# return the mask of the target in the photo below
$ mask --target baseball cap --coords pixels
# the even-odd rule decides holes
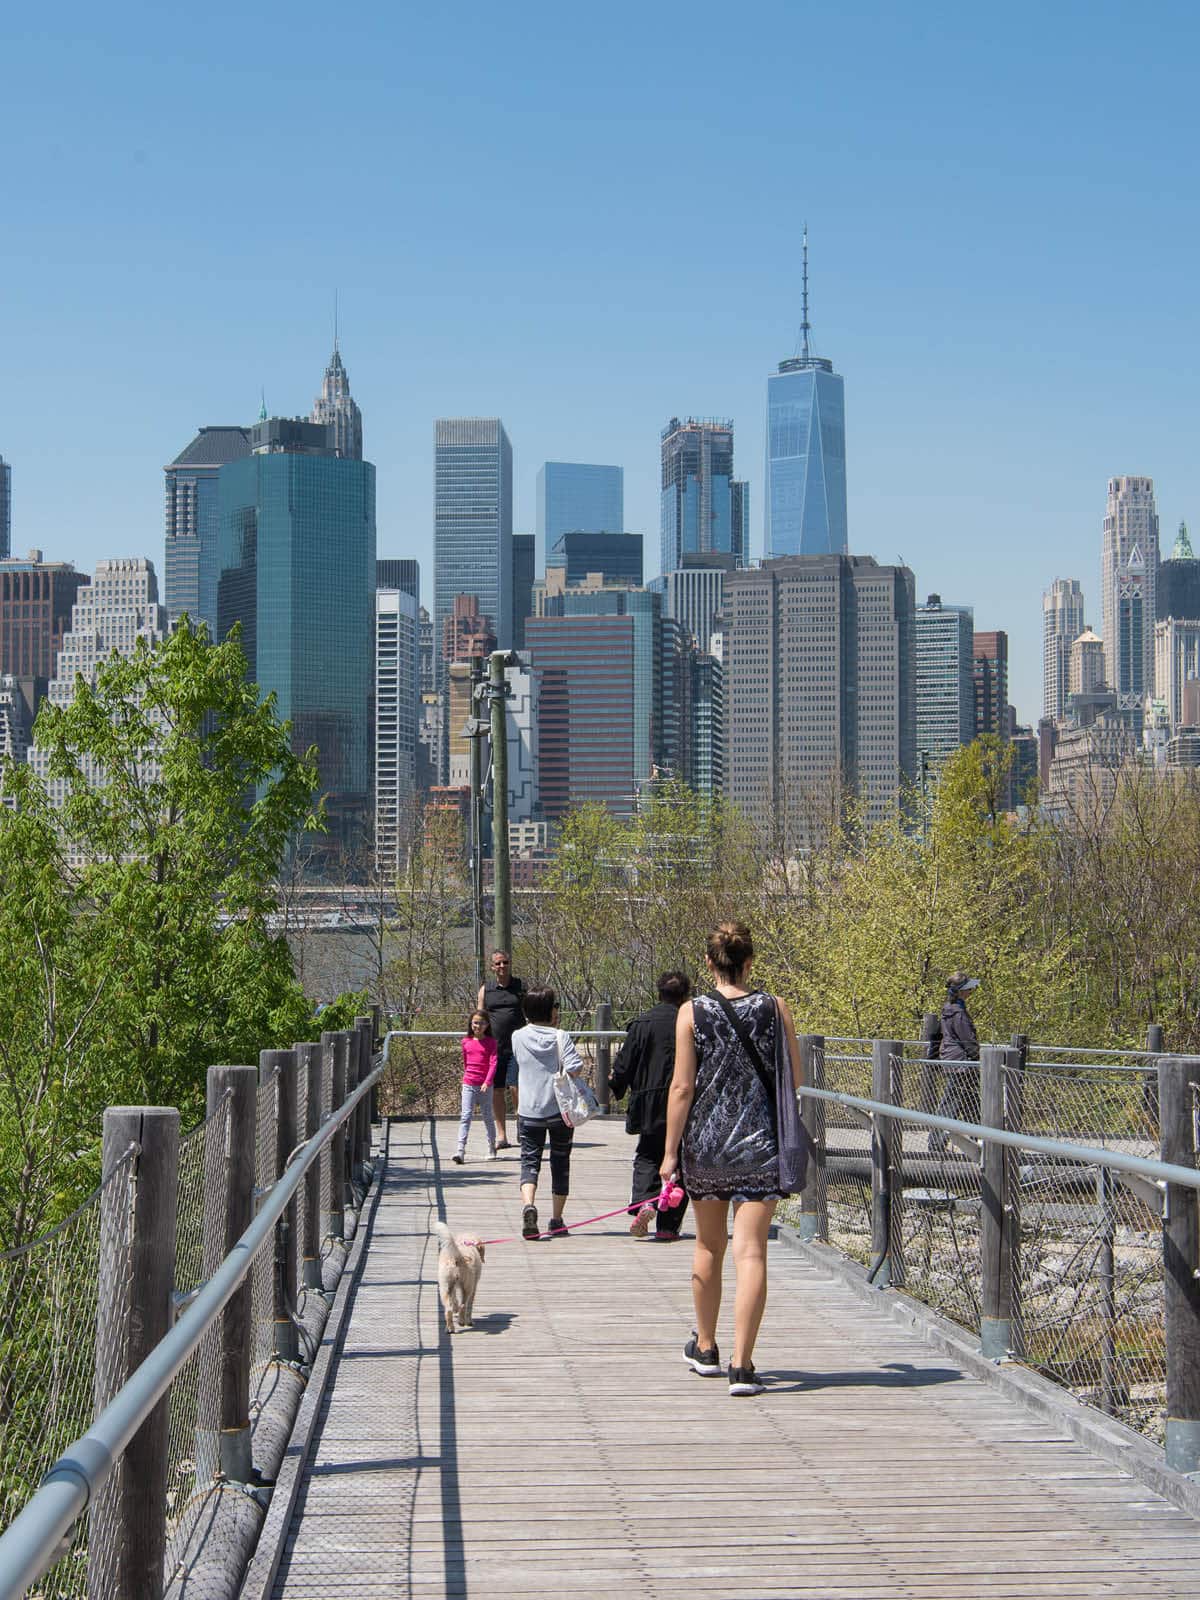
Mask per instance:
[[[973,990],[979,986],[979,980],[962,973],[955,973],[948,979],[947,988],[954,993],[959,994]]]

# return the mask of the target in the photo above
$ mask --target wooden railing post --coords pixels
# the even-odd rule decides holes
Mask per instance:
[[[99,1282],[94,1393],[97,1412],[114,1396],[171,1326],[176,1234],[180,1113],[166,1107],[109,1107],[103,1117],[102,1171],[109,1174],[136,1143],[130,1182],[107,1185],[101,1203]],[[88,1594],[91,1600],[141,1600],[161,1593],[165,1552],[169,1401],[166,1394],[133,1437],[93,1503],[88,1556]]]
[[[1200,1472],[1200,1277],[1200,1216],[1197,1191],[1181,1185],[1167,1184],[1163,1212],[1164,1309],[1166,1356],[1166,1465],[1188,1475]],[[1192,1098],[1200,1078],[1200,1059],[1167,1055],[1158,1061],[1160,1123],[1162,1161],[1192,1168],[1196,1164]]]
[[[1017,1276],[1019,1265],[1019,1192],[1015,1155],[995,1141],[985,1141],[982,1158],[981,1187],[981,1292],[980,1349],[986,1358],[999,1361],[1019,1351]],[[1019,1131],[1021,1119],[1020,1071],[1021,1055],[1017,1049],[985,1045],[980,1054],[980,1122],[986,1126]]]
[[[207,1072],[207,1108],[210,1119],[228,1093],[229,1101],[224,1117],[210,1121],[206,1144],[203,1260],[205,1278],[209,1278],[252,1222],[254,1211],[255,1161],[258,1071],[254,1066],[213,1065]],[[216,1344],[216,1388],[201,1386],[198,1397],[197,1448],[197,1482],[210,1482],[217,1471],[231,1481],[249,1482],[251,1465],[249,1402],[251,1347],[252,1284],[248,1276],[228,1301],[211,1335]]]
[[[371,1158],[371,1098],[368,1094],[360,1103],[355,1118],[358,1133],[359,1163],[360,1175],[364,1190],[369,1183],[373,1174]],[[360,1070],[360,1083],[370,1076],[373,1064],[372,1048],[373,1026],[370,1016],[363,1016],[356,1021],[359,1038]]]
[[[344,1240],[344,1213],[347,1190],[346,1169],[346,1133],[344,1124],[337,1129],[330,1142],[329,1191],[329,1236],[336,1240]],[[349,1038],[345,1031],[338,1030],[322,1033],[322,1046],[330,1052],[332,1064],[331,1112],[336,1114],[346,1099]]]
[[[320,1253],[322,1222],[320,1213],[321,1165],[326,1156],[324,1151],[321,1156],[310,1165],[305,1177],[303,1197],[304,1233],[304,1253],[301,1265],[301,1281],[304,1288],[320,1290],[322,1286]],[[305,1125],[299,1136],[307,1143],[319,1132],[322,1103],[322,1046],[317,1043],[300,1043],[295,1047],[299,1073],[306,1085],[305,1106]]]
[[[1142,1107],[1144,1116],[1152,1128],[1158,1129],[1160,1122],[1158,1094],[1159,1090],[1158,1060],[1148,1061],[1146,1071],[1142,1081]],[[1146,1051],[1156,1057],[1160,1057],[1165,1051],[1164,1031],[1162,1025],[1152,1023],[1147,1026]]]
[[[276,1225],[274,1250],[273,1303],[274,1347],[276,1355],[283,1361],[297,1361],[299,1353],[298,1334],[294,1318],[298,1289],[298,1198],[294,1196]],[[298,1143],[298,1068],[296,1052],[291,1049],[271,1049],[260,1052],[260,1079],[264,1084],[274,1078],[276,1086],[275,1146],[272,1181],[278,1181]]]
[[[881,1289],[903,1282],[904,1268],[899,1242],[902,1178],[902,1125],[891,1118],[875,1114],[871,1141],[872,1187],[871,1221],[872,1225],[872,1259],[870,1277]],[[874,1040],[872,1046],[872,1099],[893,1105],[894,1059],[900,1055],[903,1046],[895,1040]]]
[[[804,1240],[828,1238],[828,1196],[826,1182],[826,1103],[817,1099],[801,1098],[802,1116],[814,1146],[813,1166],[800,1202],[797,1233]],[[806,1034],[799,1037],[802,1079],[805,1085],[819,1089],[825,1088],[825,1036]]]
[[[385,1031],[382,1005],[376,1003],[371,1006],[372,1032],[371,1044],[373,1056],[381,1050]],[[372,1125],[376,1125],[380,1122],[379,1103],[379,1082],[372,1087],[370,1098],[370,1120]]]
[[[602,1112],[607,1116],[611,1106],[611,1097],[609,1083],[612,1056],[610,1039],[597,1040],[595,1055],[596,1067],[595,1092]],[[601,999],[596,1006],[595,1027],[597,1031],[612,1030],[612,1006],[610,1001]]]

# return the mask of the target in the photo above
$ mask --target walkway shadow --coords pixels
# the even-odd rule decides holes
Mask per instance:
[[[857,1371],[851,1370],[824,1372],[798,1370],[764,1369],[770,1393],[810,1391],[831,1388],[916,1388],[962,1381],[966,1375],[957,1369],[933,1366],[920,1366],[909,1363],[888,1363],[881,1367]]]
[[[517,1314],[508,1312],[495,1312],[485,1315],[475,1317],[472,1328],[464,1331],[493,1335],[505,1332],[516,1318]]]

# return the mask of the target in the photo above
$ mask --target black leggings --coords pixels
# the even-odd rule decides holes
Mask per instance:
[[[547,1120],[518,1118],[518,1132],[521,1166],[520,1182],[537,1185],[547,1134],[550,1146],[551,1191],[553,1195],[564,1196],[569,1194],[570,1157],[574,1130],[566,1125],[560,1115]]]

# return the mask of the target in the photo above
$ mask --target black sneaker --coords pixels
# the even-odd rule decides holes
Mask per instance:
[[[757,1395],[764,1392],[766,1385],[758,1378],[753,1363],[743,1367],[734,1367],[731,1363],[728,1369],[729,1392],[732,1397]]]
[[[524,1207],[522,1223],[522,1236],[526,1239],[536,1239],[539,1234],[538,1215],[536,1207],[532,1204]]]
[[[684,1347],[683,1358],[696,1374],[703,1376],[718,1376],[722,1373],[718,1350],[715,1345],[707,1350],[700,1350],[697,1336],[694,1331],[692,1337]]]
[[[567,1237],[569,1233],[567,1226],[561,1217],[552,1217],[549,1222],[549,1231],[551,1235]]]
[[[452,1158],[453,1163],[459,1165],[464,1164],[465,1159],[464,1155],[460,1153],[456,1153]]]

